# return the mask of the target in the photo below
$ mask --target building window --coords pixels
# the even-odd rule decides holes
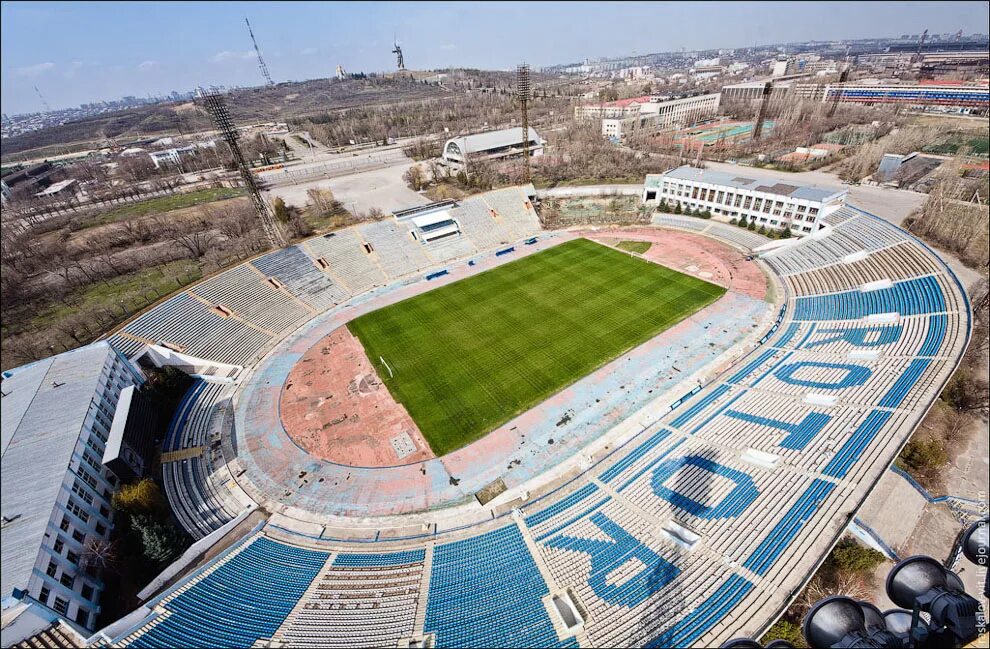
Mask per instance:
[[[38,598],[39,602],[47,606],[50,593],[50,589],[46,586],[43,585],[40,590]]]
[[[109,508],[104,505],[100,505],[100,512],[102,516],[106,519],[109,519],[111,515],[111,512]]]
[[[63,573],[59,581],[64,586],[70,589],[73,587],[75,577],[67,573],[63,572]]]
[[[809,214],[813,216],[818,214],[819,211],[818,208],[810,208],[809,210]]]
[[[67,505],[67,509],[85,523],[89,521],[89,514],[72,499],[70,498]]]
[[[760,210],[762,206],[763,200],[762,198],[756,198],[754,201],[753,208],[751,208],[755,211],[759,211]]]
[[[80,556],[78,554],[70,550],[67,553],[66,557],[68,561],[74,565],[78,565]]]
[[[740,207],[742,202],[742,195],[737,195],[735,198],[734,205],[732,206],[736,207]]]
[[[58,564],[54,561],[50,561],[46,571],[46,574],[51,577],[55,577],[57,573],[58,568]]]
[[[61,615],[66,615],[68,608],[68,601],[57,596],[55,596],[53,606],[54,610]]]
[[[752,197],[748,196],[745,199],[743,206],[744,209],[750,209],[750,208],[752,204]]]
[[[78,530],[74,530],[72,533],[73,539],[77,542],[81,544],[85,544],[85,534]]]
[[[92,505],[94,501],[93,496],[83,488],[82,484],[78,481],[74,481],[72,488],[72,492],[81,497],[87,504]]]
[[[65,516],[63,516],[63,518],[60,524],[60,529],[63,531],[68,531],[70,526],[69,519]]]
[[[83,584],[81,590],[81,594],[83,598],[89,601],[93,601],[94,589],[91,585],[87,584]]]
[[[97,522],[95,528],[98,535],[103,536],[106,534],[107,530],[106,526],[101,523]]]
[[[723,203],[723,199],[724,193],[723,191],[718,191],[717,195],[717,199],[716,202],[721,203]]]
[[[90,455],[88,451],[84,451],[83,458],[92,468],[98,472],[101,470],[101,465]]]
[[[55,542],[53,546],[54,553],[61,554],[62,550],[64,546],[64,541],[61,537],[57,537]]]
[[[79,608],[76,615],[76,622],[81,625],[85,627],[89,627],[89,618],[90,614],[89,611],[83,608]]]
[[[84,480],[84,482],[88,485],[94,490],[98,490],[98,483],[95,477],[84,469],[81,466],[76,473]]]

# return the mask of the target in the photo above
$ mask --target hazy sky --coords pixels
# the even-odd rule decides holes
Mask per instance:
[[[0,2],[0,102],[3,112],[12,114],[42,109],[34,85],[39,88],[53,108],[130,95],[165,94],[172,90],[185,91],[200,85],[258,85],[261,80],[243,18],[248,16],[275,81],[329,77],[339,63],[349,71],[380,71],[394,68],[391,41],[396,32],[410,68],[425,69],[450,66],[507,69],[524,60],[536,67],[590,58],[681,49],[730,48],[777,42],[894,36],[906,33],[986,32],[990,13],[988,2],[784,2],[620,3],[598,2],[535,3],[479,2],[407,3],[284,3],[274,2],[216,3],[152,3],[130,2],[86,3]],[[521,27],[527,34],[522,38],[512,35]]]

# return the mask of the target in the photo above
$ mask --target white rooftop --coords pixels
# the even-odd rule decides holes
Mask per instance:
[[[9,597],[14,588],[24,588],[28,583],[53,507],[100,379],[100,375],[108,355],[116,353],[107,342],[98,342],[87,346],[8,371],[3,373],[0,436],[2,440],[0,463],[0,507],[5,521],[0,532],[0,576],[0,597]]]
[[[455,142],[462,153],[467,154],[487,151],[522,144],[522,127],[516,127],[507,129],[469,135],[450,139],[445,145],[445,150],[448,142]],[[528,130],[530,140],[542,145],[542,140],[531,126]]]
[[[729,173],[707,169],[700,169],[685,165],[659,175],[647,176],[646,187],[656,187],[660,178],[695,181],[784,196],[812,201],[825,202],[846,194],[847,190],[798,183],[788,178],[768,178],[762,175],[752,174],[753,177],[747,176],[745,169],[740,169],[739,173]]]

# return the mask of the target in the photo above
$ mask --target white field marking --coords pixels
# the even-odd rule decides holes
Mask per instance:
[[[385,365],[385,366],[389,373],[390,377],[390,378],[394,378],[394,375],[390,367],[381,355],[380,357],[381,362]]]

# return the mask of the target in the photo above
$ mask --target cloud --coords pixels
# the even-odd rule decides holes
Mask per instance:
[[[83,62],[78,60],[70,62],[63,73],[64,78],[72,78],[75,74],[84,64]]]
[[[227,62],[249,60],[255,57],[254,51],[249,51],[237,52],[224,50],[224,51],[219,52],[210,58],[210,61],[214,63],[223,63]]]
[[[154,60],[146,60],[141,63],[137,66],[139,70],[146,71],[155,68],[160,64]]]
[[[306,56],[316,54],[318,51],[318,49],[314,47],[309,47],[302,49],[298,54]]]
[[[27,66],[21,67],[16,70],[16,72],[19,76],[23,76],[27,77],[32,76],[38,76],[56,67],[54,63],[50,62],[45,62]]]
[[[456,45],[452,44],[444,44],[439,47],[440,50],[452,50],[456,49]]]

